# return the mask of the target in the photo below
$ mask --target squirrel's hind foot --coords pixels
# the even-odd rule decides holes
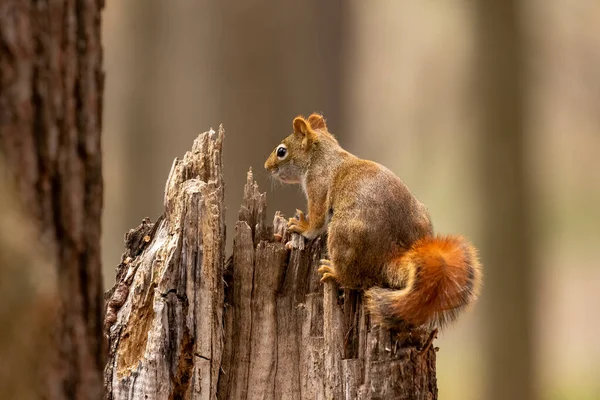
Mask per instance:
[[[318,270],[318,272],[322,274],[321,282],[325,282],[333,280],[334,282],[337,278],[334,268],[330,260],[324,259],[323,259],[319,261],[321,264]]]

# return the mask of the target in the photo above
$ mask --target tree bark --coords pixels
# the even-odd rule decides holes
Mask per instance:
[[[58,281],[59,299],[53,306],[57,313],[50,354],[37,361],[45,367],[45,381],[30,383],[38,388],[42,398],[57,399],[67,398],[94,399],[101,397],[102,389],[101,373],[104,362],[104,344],[102,338],[102,285],[100,259],[100,220],[102,205],[102,172],[100,139],[103,81],[100,24],[101,0],[14,1],[7,0],[0,2],[0,149],[20,203],[33,217],[39,240],[49,247]]]
[[[162,399],[166,398],[243,399],[437,399],[435,368],[436,348],[427,344],[430,333],[423,330],[392,332],[372,326],[362,304],[362,295],[359,291],[342,290],[332,283],[321,285],[315,268],[326,252],[324,237],[309,241],[287,232],[285,219],[277,212],[272,225],[266,223],[266,194],[261,194],[249,171],[234,236],[233,254],[225,264],[223,186],[221,158],[223,135],[223,130],[201,134],[183,160],[176,160],[167,182],[164,214],[155,224],[146,221],[127,235],[126,246],[115,285],[108,295],[105,329],[109,337],[110,353],[105,372],[106,399]],[[285,245],[289,240],[291,251]]]
[[[42,392],[33,383],[43,382],[46,365],[39,362],[48,360],[52,350],[50,338],[46,333],[51,330],[57,317],[56,308],[58,292],[53,255],[45,248],[37,243],[38,233],[33,222],[17,201],[12,185],[7,180],[6,172],[0,158],[0,237],[0,320],[2,324],[0,331],[0,399],[16,399],[29,400],[40,399]]]

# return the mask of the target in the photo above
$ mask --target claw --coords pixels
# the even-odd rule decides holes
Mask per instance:
[[[329,266],[325,265],[322,265],[318,270],[319,273],[323,274],[327,273],[332,274],[334,274],[334,270]]]
[[[309,225],[308,221],[304,218],[304,214],[299,210],[297,210],[297,212],[299,211],[299,219],[293,218],[289,218],[287,225],[289,231],[297,233],[302,234],[307,231]]]
[[[334,267],[332,264],[331,260],[325,259],[321,259],[320,262],[320,266],[318,269],[318,273],[322,274],[322,278],[319,281],[324,282],[332,280],[336,281],[336,276]]]
[[[289,218],[287,225],[288,229],[293,231],[294,233],[294,229],[301,222],[294,218]]]

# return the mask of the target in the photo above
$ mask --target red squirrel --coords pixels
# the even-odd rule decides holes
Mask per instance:
[[[482,272],[476,249],[461,236],[435,236],[427,209],[392,171],[375,162],[361,159],[344,150],[329,131],[322,115],[314,113],[308,118],[296,117],[293,122],[293,132],[278,145],[266,161],[265,168],[277,179],[285,183],[301,184],[308,201],[308,218],[298,211],[298,218],[289,218],[288,229],[311,240],[327,230],[328,260],[322,260],[318,272],[322,274],[322,281],[335,280],[345,288],[365,290],[367,309],[375,323],[392,329],[406,323],[416,326],[424,325],[433,328],[441,328],[456,319],[460,311],[477,299],[481,286]]]

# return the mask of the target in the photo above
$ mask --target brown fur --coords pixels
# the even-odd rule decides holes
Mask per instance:
[[[278,157],[276,148],[265,163],[265,168],[285,183],[301,183],[308,200],[308,217],[290,218],[288,225],[289,229],[310,239],[327,230],[330,260],[324,260],[319,272],[323,274],[323,280],[334,279],[347,288],[371,289],[367,291],[369,309],[376,322],[392,327],[401,320],[417,325],[427,324],[442,325],[456,318],[456,313],[476,298],[481,274],[474,248],[460,237],[434,238],[433,231],[428,212],[396,175],[383,166],[374,162],[360,159],[342,149],[333,135],[329,133],[322,115],[313,114],[307,119],[296,117],[293,122],[293,133],[281,142],[288,152],[282,160]]]

